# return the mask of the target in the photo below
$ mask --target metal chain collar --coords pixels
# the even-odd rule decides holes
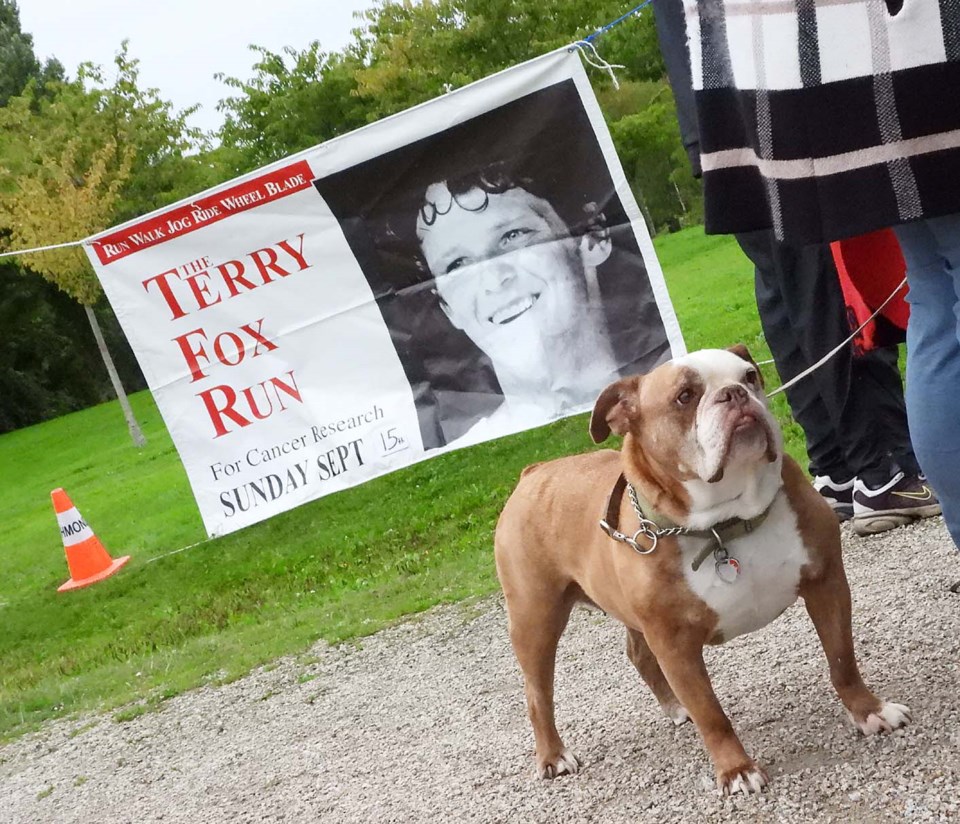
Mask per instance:
[[[692,531],[688,528],[677,526],[664,528],[660,528],[655,522],[647,518],[640,505],[635,488],[628,482],[627,487],[628,496],[640,523],[639,529],[634,533],[632,537],[610,526],[606,520],[601,520],[600,524],[602,529],[614,540],[624,543],[641,555],[648,555],[656,550],[660,537],[686,534]],[[644,547],[636,540],[640,535],[652,542],[649,548]]]

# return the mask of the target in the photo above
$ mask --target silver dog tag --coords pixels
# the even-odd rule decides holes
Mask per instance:
[[[720,579],[729,584],[735,583],[740,573],[740,565],[736,558],[727,557],[716,561],[716,573]]]

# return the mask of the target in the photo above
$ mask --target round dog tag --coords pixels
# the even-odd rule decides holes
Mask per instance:
[[[736,580],[740,572],[740,565],[736,558],[728,557],[716,562],[716,573],[724,582],[733,584]]]

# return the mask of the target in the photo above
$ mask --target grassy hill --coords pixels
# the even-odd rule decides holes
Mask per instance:
[[[368,634],[403,615],[496,590],[491,534],[497,516],[522,467],[533,462],[592,448],[583,416],[437,458],[299,508],[216,541],[206,541],[184,471],[149,393],[140,393],[132,400],[149,442],[142,451],[132,447],[116,403],[107,404],[0,437],[2,535],[0,585],[0,738],[17,735],[47,719],[93,708],[115,709],[119,721],[198,684],[230,680],[281,654],[301,653],[319,638],[334,642]],[[757,359],[769,358],[754,306],[752,269],[731,238],[706,237],[698,228],[657,239],[656,245],[689,349],[746,342]],[[60,595],[55,590],[68,576],[49,491],[62,485],[113,556],[131,554],[133,559],[117,576],[90,588]],[[774,407],[786,425],[790,452],[802,459],[802,434],[790,421],[781,395]],[[769,385],[777,384],[772,368],[764,369]]]

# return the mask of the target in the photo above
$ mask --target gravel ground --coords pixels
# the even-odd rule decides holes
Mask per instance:
[[[557,676],[557,708],[560,733],[586,764],[582,774],[546,782],[534,778],[532,735],[525,715],[520,676],[508,644],[505,613],[500,598],[440,608],[352,645],[314,648],[311,659],[285,659],[225,687],[199,689],[123,724],[103,715],[56,723],[0,749],[0,819],[9,822],[259,822],[271,821],[382,822],[502,822],[831,821],[943,821],[960,818],[960,597],[945,590],[960,568],[940,518],[868,540],[844,534],[845,556],[854,596],[854,626],[864,678],[880,695],[912,706],[915,724],[892,735],[865,740],[849,724],[831,688],[813,628],[799,604],[766,629],[707,652],[714,685],[746,748],[768,768],[772,783],[760,797],[720,799],[713,789],[712,771],[693,725],[676,728],[665,719],[624,655],[623,629],[601,613],[577,609],[561,644]]]

